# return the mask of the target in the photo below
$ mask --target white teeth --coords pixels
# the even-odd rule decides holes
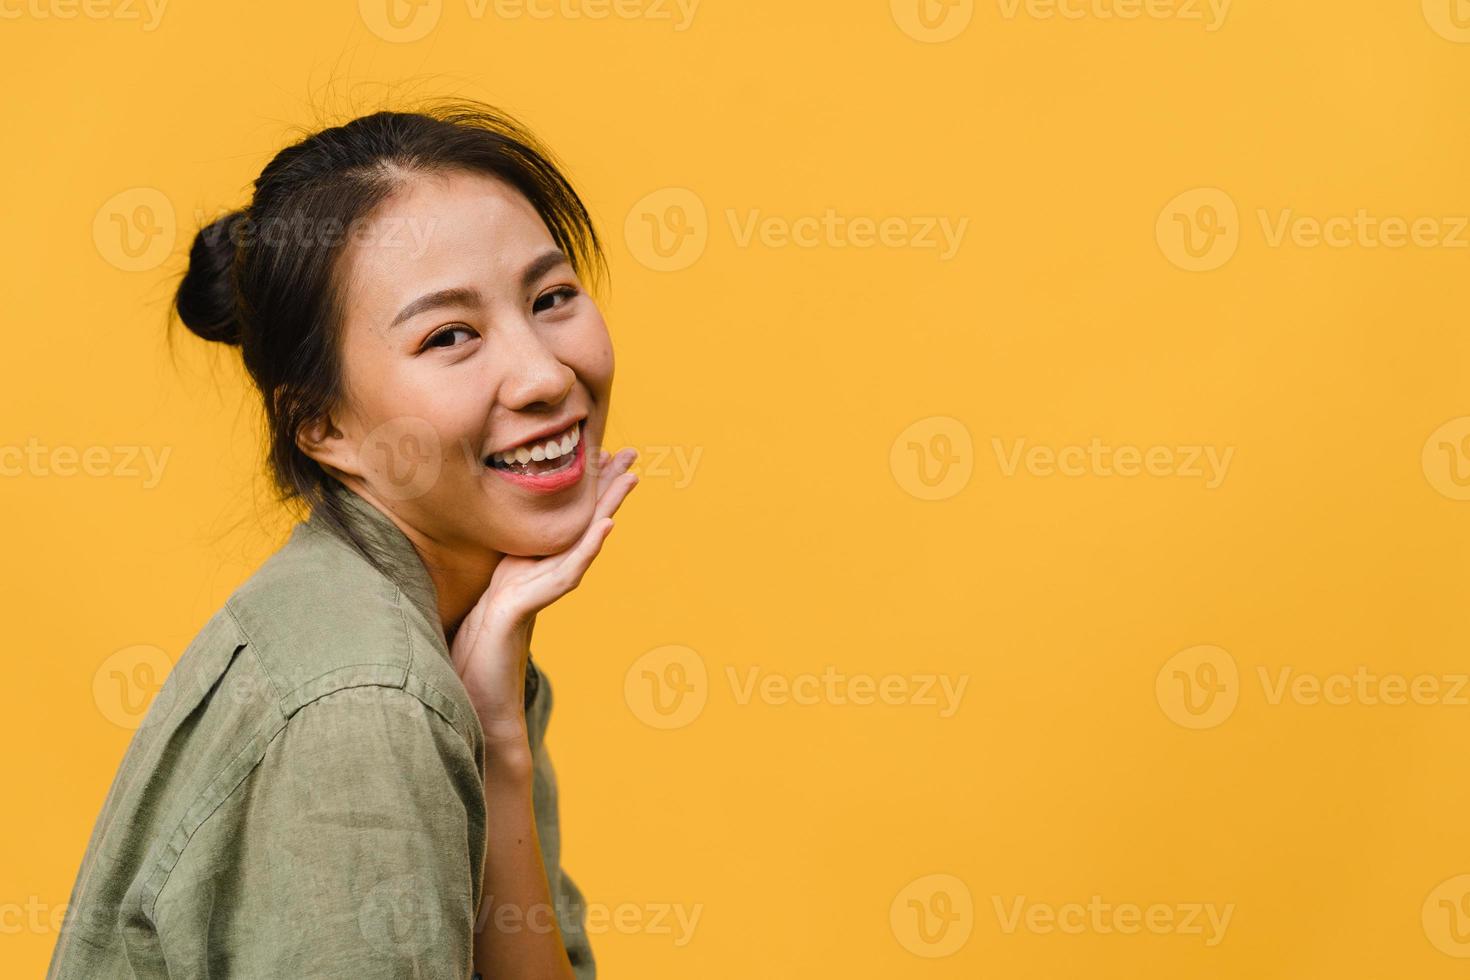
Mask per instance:
[[[523,446],[490,455],[492,462],[506,464],[516,463],[525,464],[531,461],[553,460],[570,453],[580,441],[578,424],[574,423],[560,438],[553,437],[543,443],[533,445],[529,448]]]

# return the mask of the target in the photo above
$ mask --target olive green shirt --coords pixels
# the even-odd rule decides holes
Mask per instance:
[[[453,666],[438,615],[435,586],[411,542],[383,513],[340,486],[354,529],[383,556],[386,575],[318,514],[295,526],[288,541],[236,590],[180,657],[131,740],[90,837],[47,975],[48,980],[385,978],[470,978],[474,926],[496,929],[493,898],[481,895],[486,844],[485,751],[482,729]],[[556,780],[543,740],[553,699],[550,684],[533,663],[528,670],[526,714],[534,764],[533,805],[551,897],[571,963],[579,979],[595,977],[582,893],[561,869]],[[539,916],[519,928],[546,927]]]

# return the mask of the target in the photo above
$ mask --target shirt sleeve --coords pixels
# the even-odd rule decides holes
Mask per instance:
[[[208,948],[183,957],[205,956],[209,975],[235,977],[347,977],[363,980],[467,980],[472,974],[473,923],[480,898],[485,840],[484,783],[470,746],[448,721],[412,694],[393,687],[368,685],[336,691],[302,707],[272,740],[261,761],[235,793],[230,814],[217,816],[214,841],[186,847],[168,885],[193,904],[191,933]]]

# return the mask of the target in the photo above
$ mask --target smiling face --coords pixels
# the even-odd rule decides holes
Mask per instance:
[[[573,544],[592,519],[596,488],[594,465],[602,442],[614,373],[613,349],[603,318],[531,203],[509,184],[488,175],[457,172],[413,176],[374,212],[367,233],[348,243],[340,265],[345,291],[340,347],[345,395],[329,422],[303,434],[302,448],[347,484],[438,548],[531,556],[553,554]]]

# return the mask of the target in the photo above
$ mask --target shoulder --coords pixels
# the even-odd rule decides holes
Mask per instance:
[[[468,959],[468,926],[479,900],[486,821],[481,763],[438,713],[404,690],[381,685],[340,688],[311,701],[284,723],[238,778],[198,801],[177,848],[169,851],[144,899],[144,909],[187,977],[222,971],[232,976],[336,975],[335,968],[361,972],[368,959],[396,952],[376,945],[368,917],[374,905],[427,895],[439,898],[427,908],[438,918],[466,925],[463,938],[434,931],[448,947],[435,957]],[[220,880],[228,881],[230,902],[219,905]]]
[[[272,555],[228,598],[222,611],[236,627],[253,664],[286,720],[306,705],[335,692],[370,685],[404,690],[444,716],[469,741],[474,742],[471,708],[442,649],[443,638],[396,585],[341,540],[309,524],[297,524],[286,543]]]

